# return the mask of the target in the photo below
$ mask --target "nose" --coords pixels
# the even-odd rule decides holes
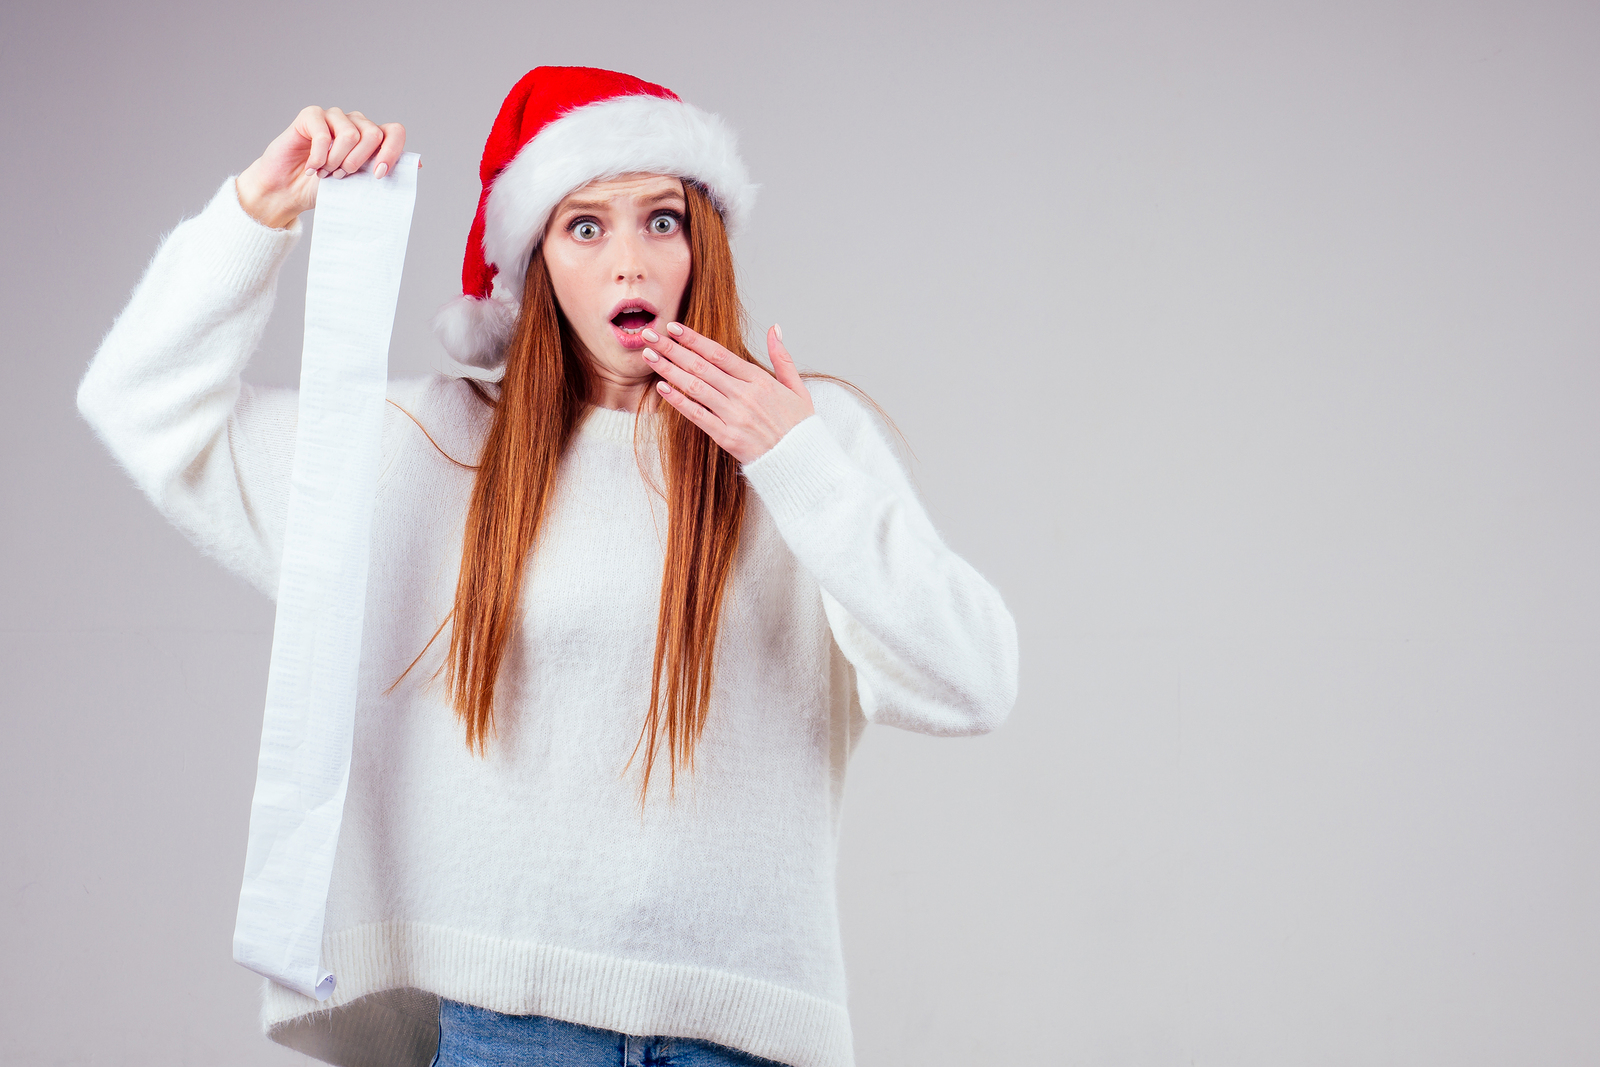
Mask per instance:
[[[638,234],[620,234],[610,243],[615,255],[612,265],[614,281],[624,284],[645,280],[645,258],[643,254],[643,242]]]

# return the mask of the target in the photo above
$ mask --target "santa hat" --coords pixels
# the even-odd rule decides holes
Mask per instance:
[[[634,172],[659,173],[693,180],[706,187],[730,234],[738,232],[753,206],[755,190],[737,153],[735,136],[721,120],[682,101],[670,90],[622,73],[583,67],[539,67],[526,74],[506,96],[487,141],[480,166],[482,190],[465,251],[461,295],[443,306],[433,319],[434,330],[451,357],[462,364],[489,369],[499,366],[518,314],[527,265],[555,206],[572,191],[592,181]]]

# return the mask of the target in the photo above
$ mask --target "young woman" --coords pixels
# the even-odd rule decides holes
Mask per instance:
[[[748,214],[753,192],[725,125],[658,86],[604,70],[537,68],[508,95],[483,153],[481,200],[467,246],[463,294],[440,311],[435,329],[463,373],[391,381],[373,538],[353,763],[326,918],[322,958],[340,981],[326,1004],[266,981],[262,1024],[274,1039],[334,1064],[777,1064],[849,1067],[853,1050],[833,884],[845,766],[867,722],[941,735],[981,734],[1003,721],[1016,696],[1016,628],[997,592],[938,538],[871,407],[832,378],[799,375],[776,326],[767,334],[770,373],[747,352],[727,236]],[[401,156],[404,128],[314,106],[165,240],[79,385],[79,409],[157,507],[202,548],[270,595],[276,591],[295,435],[296,395],[240,380],[273,304],[277,275],[320,185],[371,162],[380,175]]]

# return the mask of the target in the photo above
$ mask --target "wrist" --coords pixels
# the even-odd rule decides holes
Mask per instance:
[[[812,415],[795,425],[767,452],[740,468],[780,527],[810,511],[820,501],[834,497],[854,465],[821,418]]]
[[[254,164],[235,179],[236,194],[241,207],[244,211],[263,225],[276,229],[285,229],[292,225],[300,213],[299,206],[292,197],[280,193],[276,195],[264,189],[257,177]]]

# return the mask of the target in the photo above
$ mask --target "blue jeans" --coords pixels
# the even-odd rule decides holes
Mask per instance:
[[[430,1067],[783,1067],[776,1062],[708,1041],[674,1037],[640,1037],[535,1015],[509,1015],[440,997],[439,1049]]]

